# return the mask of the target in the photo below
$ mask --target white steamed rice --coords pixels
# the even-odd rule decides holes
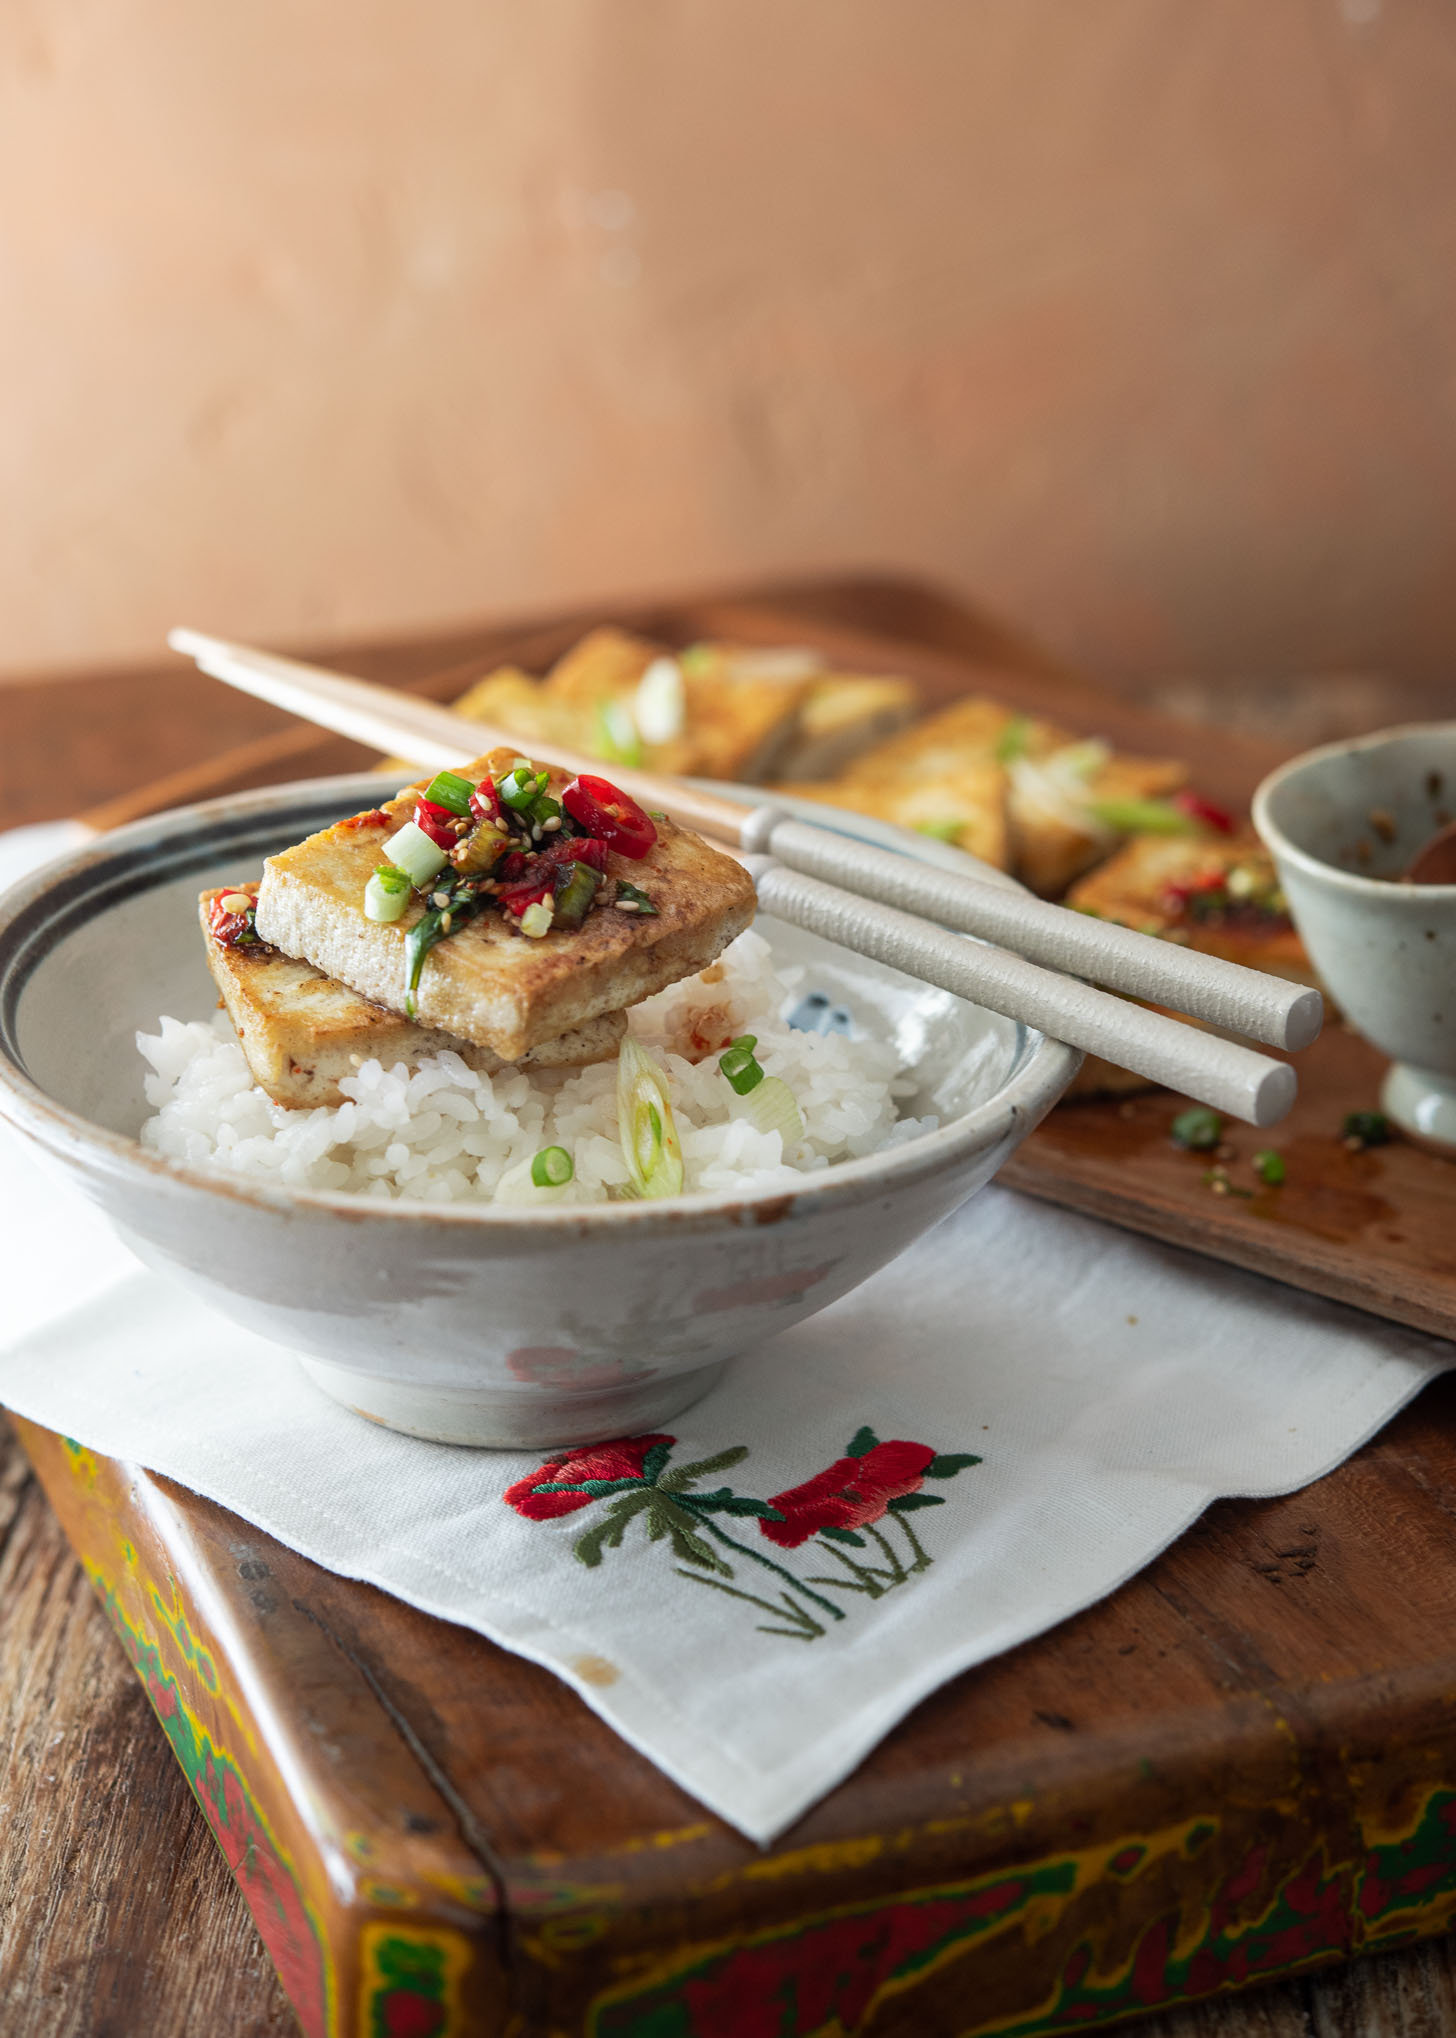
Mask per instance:
[[[577,1071],[475,1073],[456,1053],[443,1053],[410,1070],[369,1060],[341,1084],[346,1103],[297,1111],[274,1104],[254,1083],[231,1027],[221,1012],[210,1021],[186,1023],[164,1015],[156,1035],[137,1034],[138,1047],[153,1071],[144,1081],[153,1112],[140,1133],[150,1151],[193,1166],[238,1172],[293,1188],[432,1202],[599,1203],[629,1179],[616,1132],[616,1060]],[[751,930],[738,937],[710,972],[672,986],[631,1011],[631,1031],[665,1067],[685,1165],[685,1192],[769,1192],[795,1186],[804,1174],[934,1129],[936,1119],[899,1118],[896,1103],[915,1090],[892,1047],[880,1040],[794,1030],[785,1019],[803,968],[774,969],[769,942]],[[806,1136],[786,1153],[779,1132],[762,1133],[733,1112],[734,1095],[718,1068],[717,1041],[746,1031],[756,1034],[758,1062],[792,1088],[804,1120]],[[549,1145],[561,1145],[574,1157],[575,1179],[560,1190],[538,1189],[528,1179],[531,1159]],[[689,1060],[695,1020],[715,1051]]]

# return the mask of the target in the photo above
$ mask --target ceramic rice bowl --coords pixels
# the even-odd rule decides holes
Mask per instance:
[[[767,918],[756,923],[780,960],[806,963],[808,978],[861,1027],[894,1041],[921,1084],[904,1111],[940,1114],[938,1130],[803,1178],[801,1191],[524,1210],[506,1205],[402,1203],[291,1189],[164,1160],[137,1143],[147,1111],[136,1031],[153,1031],[160,1013],[203,1020],[217,1005],[197,934],[196,893],[256,875],[265,856],[380,798],[381,779],[364,775],[272,788],[161,815],[99,839],[12,889],[0,902],[0,1112],[102,1208],[138,1257],[236,1321],[293,1350],[320,1387],[362,1415],[413,1434],[458,1443],[512,1448],[577,1444],[656,1427],[707,1390],[729,1360],[846,1294],[982,1187],[1068,1086],[1081,1057],[1071,1048]],[[970,862],[940,845],[844,816],[845,827],[931,862]]]

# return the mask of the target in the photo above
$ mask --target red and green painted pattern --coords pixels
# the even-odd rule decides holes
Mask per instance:
[[[361,1941],[361,2038],[464,2038],[460,1983],[469,1961],[469,1949],[457,1935],[444,1931],[419,1930],[392,1924],[367,1925]]]
[[[733,1940],[687,1949],[598,1997],[588,2017],[589,2038],[842,2038],[862,2028],[885,2000],[917,1988],[938,1970],[1014,1933],[1017,1960],[1034,1963],[1026,1948],[1047,1943],[1089,1890],[1113,1880],[1128,1886],[1195,1859],[1220,1832],[1216,1820],[1205,1819],[1017,1870],[846,1906]],[[1228,1991],[1442,1929],[1456,1910],[1456,1789],[1430,1790],[1410,1828],[1370,1846],[1361,1863],[1330,1864],[1317,1848],[1268,1894],[1271,1848],[1254,1845],[1196,1915],[1186,1916],[1170,1886],[1167,1908],[1115,1953],[1097,1942],[1114,1936],[1105,1926],[1075,1939],[1039,2003],[977,2023],[969,2006],[958,2038],[1032,2038],[1101,2024],[1142,2010]]]
[[[275,1838],[237,1762],[215,1742],[186,1700],[179,1682],[165,1666],[158,1645],[128,1620],[115,1589],[97,1565],[87,1560],[86,1572],[136,1670],[176,1757],[239,1886],[307,2038],[325,2038],[332,2031],[330,1975],[324,1941],[288,1857]],[[153,1592],[153,1599],[166,1618],[162,1600]],[[169,1618],[167,1628],[176,1642],[176,1628]],[[188,1662],[196,1669],[195,1645]]]

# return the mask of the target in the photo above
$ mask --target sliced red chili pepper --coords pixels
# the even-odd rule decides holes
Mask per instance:
[[[439,847],[447,851],[453,850],[460,837],[450,824],[456,817],[447,809],[421,798],[416,801],[413,817],[416,825]]]
[[[558,865],[574,862],[585,863],[600,873],[605,874],[609,852],[606,843],[591,837],[566,837],[558,834],[553,836],[540,852],[542,860]]]
[[[504,910],[519,918],[530,905],[552,898],[554,890],[552,870],[548,869],[539,876],[528,877],[516,883],[502,886],[497,895]]]
[[[611,849],[634,860],[644,858],[657,839],[657,831],[651,819],[637,803],[610,782],[596,776],[584,775],[568,784],[561,796],[565,809],[590,835],[603,841]]]
[[[385,827],[390,826],[390,817],[380,807],[348,817],[337,825],[343,829],[359,829],[376,826]]]
[[[1225,810],[1192,791],[1184,790],[1173,795],[1173,804],[1182,812],[1223,834],[1232,834],[1235,829],[1234,820]]]

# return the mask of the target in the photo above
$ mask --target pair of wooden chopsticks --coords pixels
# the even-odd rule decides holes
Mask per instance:
[[[1324,1015],[1320,993],[965,875],[947,873],[783,813],[771,800],[750,809],[676,780],[612,765],[609,776],[635,799],[743,854],[765,911],[1261,1127],[1285,1116],[1297,1091],[1291,1066],[1128,1000],[1165,1005],[1240,1035],[1292,1051],[1316,1038]],[[186,629],[176,629],[168,641],[212,676],[342,735],[412,758],[423,768],[453,768],[499,745],[519,746],[521,739],[418,698]],[[602,761],[532,741],[532,756],[572,773],[602,773]]]

